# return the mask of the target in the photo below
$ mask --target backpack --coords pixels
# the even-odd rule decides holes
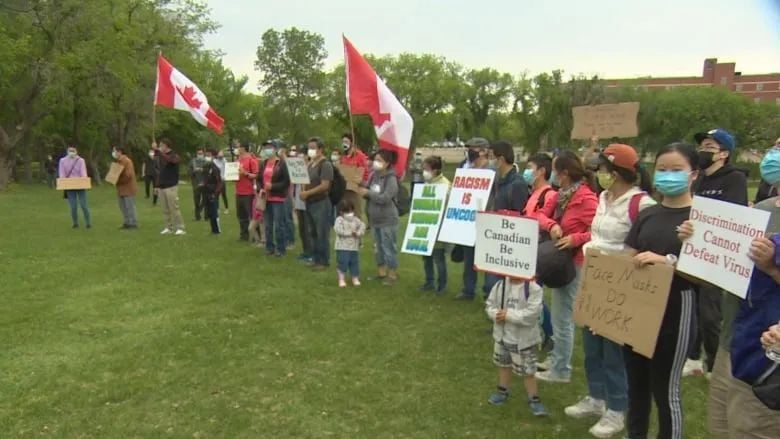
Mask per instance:
[[[410,194],[407,188],[401,184],[401,180],[397,178],[398,191],[395,202],[398,212],[399,217],[404,216],[409,213],[411,206],[411,199]]]
[[[638,217],[639,213],[639,209],[642,198],[647,195],[645,192],[639,192],[641,193],[634,194],[631,198],[629,202],[628,213],[631,224],[635,222]]]
[[[332,165],[333,169],[333,181],[332,181],[329,189],[328,196],[332,204],[333,205],[337,205],[342,199],[346,191],[347,184],[345,179],[339,170],[337,166]]]

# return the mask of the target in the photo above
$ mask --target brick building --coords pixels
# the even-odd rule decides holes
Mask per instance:
[[[647,89],[660,87],[667,88],[685,86],[724,87],[734,92],[751,98],[757,102],[772,102],[780,104],[780,73],[758,74],[744,75],[740,72],[735,70],[736,63],[719,63],[716,58],[709,58],[704,61],[702,76],[689,77],[648,78],[626,79],[607,79],[607,87],[616,87],[628,84],[637,85]]]

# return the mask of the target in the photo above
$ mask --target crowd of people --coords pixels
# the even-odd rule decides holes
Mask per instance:
[[[593,146],[582,156],[568,150],[530,155],[523,170],[517,165],[512,144],[477,138],[469,140],[461,168],[495,170],[495,183],[484,210],[525,216],[538,221],[540,250],[536,280],[513,279],[485,273],[482,288],[487,315],[493,322],[493,362],[499,369],[498,387],[487,399],[497,406],[509,400],[511,374],[522,375],[530,409],[535,416],[548,415],[539,393],[538,380],[561,385],[571,382],[575,332],[573,309],[587,249],[631,256],[638,268],[649,264],[676,265],[684,241],[695,233],[689,217],[694,195],[748,206],[747,175],[731,164],[737,144],[726,130],[715,129],[695,135],[695,146],[676,142],[658,150],[651,179],[633,146],[615,143],[602,148]],[[647,438],[652,404],[656,407],[659,438],[684,438],[681,380],[686,375],[706,374],[709,379],[708,427],[713,436],[728,438],[780,438],[778,367],[765,353],[775,348],[780,358],[780,262],[776,249],[780,228],[780,138],[761,162],[762,188],[753,207],[772,213],[766,235],[755,239],[747,256],[756,263],[746,301],[703,281],[675,273],[654,354],[649,358],[583,327],[584,370],[589,394],[563,410],[571,418],[599,418],[589,431],[594,437],[607,438],[626,430],[629,438]],[[313,137],[299,149],[274,139],[263,143],[257,157],[246,142],[237,145],[239,177],[235,185],[239,239],[264,247],[269,256],[284,257],[298,237],[302,245],[298,259],[315,271],[329,270],[331,251],[335,249],[337,284],[342,288],[361,285],[360,251],[367,233],[373,236],[375,272],[370,279],[391,287],[398,281],[399,194],[402,176],[395,174],[396,154],[383,148],[368,157],[356,146],[351,135],[344,134],[340,147],[329,153],[322,138]],[[161,139],[150,151],[142,170],[147,195],[162,206],[165,226],[161,234],[186,234],[178,199],[180,157],[168,139]],[[199,150],[189,165],[196,219],[209,219],[212,233],[221,234],[219,200],[222,196],[227,214],[224,153],[219,150]],[[463,262],[462,287],[455,300],[474,301],[480,275],[474,268],[475,248],[437,242],[430,256],[424,256],[421,291],[445,295],[448,287],[448,259]],[[124,169],[116,186],[125,229],[138,228],[133,198],[137,189],[132,163],[121,148],[114,148],[114,158]],[[409,167],[412,183],[449,186],[441,158],[415,153]],[[363,180],[357,189],[338,193],[339,163],[361,168]],[[59,176],[86,176],[85,164],[73,147],[59,164]],[[310,184],[292,184],[285,160],[300,155],[306,159]],[[87,228],[91,225],[85,191],[67,191],[74,227],[78,227],[77,206],[81,206]],[[539,347],[550,336],[553,345],[544,361],[538,361]],[[544,299],[543,287],[550,288],[549,312]],[[331,249],[331,230],[336,236]]]

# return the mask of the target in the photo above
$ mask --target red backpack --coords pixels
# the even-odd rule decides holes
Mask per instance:
[[[639,192],[641,193],[634,194],[629,201],[628,214],[632,225],[636,220],[638,218],[640,205],[642,198],[648,194],[645,192]]]

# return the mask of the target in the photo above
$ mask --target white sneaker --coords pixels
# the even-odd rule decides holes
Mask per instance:
[[[166,235],[171,234],[173,233],[171,229],[165,228],[159,233],[162,235]]]
[[[595,425],[588,431],[595,437],[602,439],[607,439],[620,432],[624,429],[624,414],[620,412],[616,412],[611,410],[607,410],[596,425]]]
[[[566,407],[564,411],[566,415],[573,418],[598,417],[603,417],[605,410],[605,402],[602,400],[597,400],[587,395],[574,405],[572,406]]]
[[[186,231],[179,229],[173,234],[176,236],[181,236],[186,235]]]
[[[699,376],[704,375],[704,371],[703,364],[702,360],[693,360],[689,359],[685,362],[682,374],[683,377],[694,376]]]
[[[566,378],[555,375],[552,371],[548,370],[549,371],[538,372],[534,375],[538,380],[555,383],[569,383],[571,378]]]
[[[551,369],[551,360],[549,356],[542,362],[537,362],[536,366],[539,371],[546,371]]]

